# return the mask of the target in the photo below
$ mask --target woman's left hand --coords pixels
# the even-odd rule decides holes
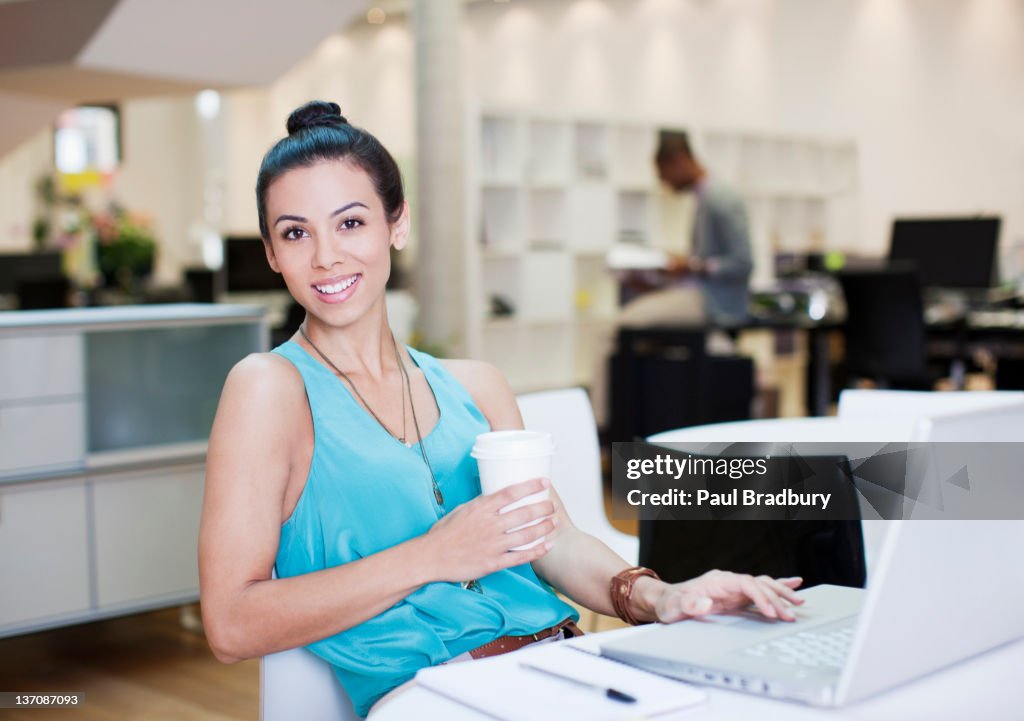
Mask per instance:
[[[789,606],[802,604],[803,600],[793,592],[803,581],[798,577],[775,579],[768,576],[753,576],[713,570],[685,582],[674,584],[658,583],[661,590],[653,589],[656,620],[663,623],[671,623],[695,616],[739,610],[753,603],[762,614],[769,618],[790,621],[796,620]]]

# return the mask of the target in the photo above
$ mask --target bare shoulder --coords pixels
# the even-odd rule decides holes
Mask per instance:
[[[235,364],[227,376],[221,396],[211,438],[219,440],[226,435],[237,440],[246,439],[246,446],[254,441],[265,440],[273,436],[280,442],[306,425],[303,420],[309,416],[303,380],[297,368],[284,357],[269,352],[250,354]]]
[[[522,422],[514,393],[502,371],[496,366],[488,362],[468,359],[442,359],[441,363],[466,389],[488,421],[493,429],[522,428]]]
[[[226,379],[222,399],[232,396],[241,396],[253,402],[284,402],[304,398],[304,384],[298,369],[287,359],[275,353],[265,352],[249,354],[233,366]]]

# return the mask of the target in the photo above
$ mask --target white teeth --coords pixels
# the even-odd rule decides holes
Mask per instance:
[[[330,285],[315,285],[314,287],[320,292],[326,294],[336,294],[346,289],[355,283],[359,276],[358,275],[354,275],[344,282]]]

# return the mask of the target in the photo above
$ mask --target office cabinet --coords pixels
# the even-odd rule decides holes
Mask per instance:
[[[197,549],[203,481],[203,465],[191,465],[181,467],[95,477],[92,481],[95,530],[96,584],[97,603],[101,609],[133,602],[186,595],[198,589]]]
[[[37,619],[52,619],[86,612],[90,608],[86,488],[84,480],[39,486],[0,487],[0,636],[5,635],[5,629]]]
[[[207,439],[223,382],[231,367],[247,354],[267,349],[268,333],[262,309],[248,306],[176,305],[0,313],[0,637],[198,599],[197,545]]]
[[[0,474],[39,471],[55,471],[79,467],[85,452],[82,364],[82,336],[76,333],[59,332],[21,337],[0,337]]]
[[[64,332],[52,334],[24,335],[17,337],[0,337],[0,404],[40,398],[59,398],[67,396],[81,396],[83,389],[82,366],[82,334]]]
[[[81,467],[85,449],[84,405],[82,400],[57,401],[41,400],[33,403],[17,404],[0,404],[0,474],[39,472],[53,472]]]

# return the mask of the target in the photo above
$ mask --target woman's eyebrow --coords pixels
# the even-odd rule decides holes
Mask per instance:
[[[359,201],[353,201],[337,209],[331,213],[330,217],[332,218],[354,207],[361,207],[369,210],[367,205]]]
[[[275,226],[282,221],[287,220],[303,223],[309,222],[306,218],[299,216],[294,215],[282,214],[274,222]]]

